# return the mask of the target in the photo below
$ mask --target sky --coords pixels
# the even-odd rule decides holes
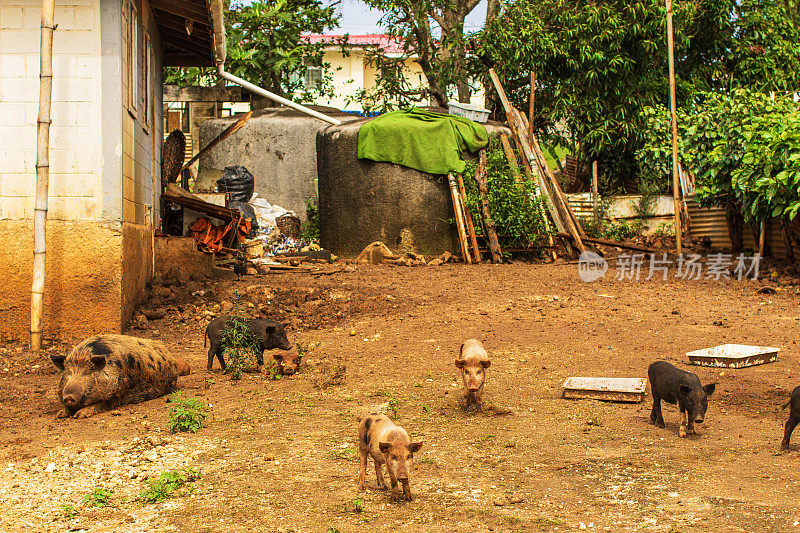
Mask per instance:
[[[358,0],[341,0],[339,11],[342,16],[340,23],[340,27],[335,32],[340,33],[361,34],[372,33],[379,33],[382,31],[378,23],[381,13],[377,11],[369,9],[364,3]],[[481,0],[480,4],[470,13],[466,20],[465,30],[468,32],[477,30],[481,28],[485,22],[486,4],[486,0]]]
[[[340,20],[340,27],[330,33],[344,34],[342,33],[359,34],[380,33],[384,32],[378,23],[381,16],[381,12],[368,8],[361,0],[342,0],[337,10],[342,16]],[[482,28],[485,21],[486,5],[486,0],[482,0],[466,19],[465,29],[467,33]],[[239,0],[240,3],[248,4],[253,0]],[[330,5],[330,1],[326,0],[326,5]]]

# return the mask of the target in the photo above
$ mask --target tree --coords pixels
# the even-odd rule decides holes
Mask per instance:
[[[446,107],[449,91],[455,87],[459,102],[469,102],[470,94],[467,41],[464,31],[464,23],[467,16],[478,4],[480,0],[364,0],[372,8],[385,12],[380,22],[389,28],[389,35],[403,47],[403,56],[399,58],[388,58],[379,50],[370,51],[369,59],[377,68],[376,93],[387,98],[400,97],[399,105],[414,100],[421,100],[426,94],[432,97],[439,106]],[[403,75],[403,63],[413,56],[427,78],[427,88],[422,88],[409,83]],[[494,10],[495,3],[490,3],[489,9]]]
[[[309,100],[318,95],[331,95],[332,91],[330,72],[308,87],[304,79],[309,67],[317,67],[324,71],[331,66],[323,62],[323,48],[332,43],[312,43],[302,37],[309,33],[323,33],[338,26],[339,16],[334,12],[338,2],[325,6],[321,0],[254,0],[250,5],[234,4],[226,12],[225,20],[228,55],[225,68],[231,73],[281,96]],[[165,82],[183,85],[201,84],[207,86],[217,81],[211,68],[167,68],[165,74]]]
[[[665,6],[662,0],[585,2],[578,0],[545,0],[534,2],[519,0],[506,8],[478,37],[482,61],[496,69],[517,107],[528,109],[529,72],[537,72],[536,105],[550,125],[559,124],[565,129],[566,136],[586,160],[599,160],[605,168],[613,167],[618,186],[636,176],[634,154],[641,142],[642,129],[641,110],[643,106],[665,105],[668,97],[667,56],[665,33]],[[675,5],[674,20],[676,50],[685,50],[688,43],[687,31],[696,12],[695,3],[681,2]],[[679,86],[679,97],[686,98],[684,87]]]
[[[669,139],[669,129],[648,132],[646,108],[667,108],[668,101],[667,54],[665,32],[665,8],[663,0],[623,1],[544,0],[533,2],[518,0],[507,7],[478,37],[482,62],[493,66],[505,80],[507,90],[520,107],[527,108],[530,70],[537,73],[537,111],[548,119],[535,121],[538,126],[562,124],[570,141],[585,160],[598,160],[616,180],[611,187],[634,183],[642,175],[635,156],[651,134]],[[688,109],[715,92],[727,93],[738,87],[754,91],[794,92],[800,89],[800,35],[795,22],[799,17],[787,5],[797,6],[796,0],[703,0],[674,3],[674,27],[678,107]],[[670,180],[662,181],[662,191],[667,192]]]

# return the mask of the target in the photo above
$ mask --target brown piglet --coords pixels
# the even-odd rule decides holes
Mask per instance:
[[[455,361],[455,366],[460,370],[465,389],[464,390],[463,406],[468,407],[474,403],[479,410],[483,407],[483,392],[486,376],[486,371],[491,365],[488,355],[481,342],[476,339],[469,339],[462,343],[458,357]]]
[[[358,435],[360,461],[359,482],[359,489],[364,491],[365,483],[365,475],[368,455],[372,455],[378,486],[383,489],[387,488],[381,468],[385,464],[389,475],[391,487],[391,501],[400,501],[398,482],[403,485],[403,496],[406,501],[411,501],[412,497],[409,484],[409,474],[412,467],[413,454],[422,447],[423,442],[412,442],[406,430],[394,423],[387,415],[373,413],[360,420]]]

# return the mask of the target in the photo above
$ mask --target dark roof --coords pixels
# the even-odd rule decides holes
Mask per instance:
[[[215,66],[212,19],[208,0],[148,0],[163,42],[163,66]]]

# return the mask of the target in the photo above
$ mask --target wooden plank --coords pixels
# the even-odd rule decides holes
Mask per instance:
[[[163,199],[208,215],[214,218],[228,222],[239,219],[240,215],[239,211],[209,203],[172,183],[166,185],[165,191],[162,195]]]
[[[466,224],[472,248],[473,255],[473,259],[476,263],[480,263],[482,259],[481,253],[478,247],[473,218],[466,202],[467,198],[462,176],[460,173],[457,177],[458,186],[462,202],[462,206],[464,210]]]
[[[563,397],[569,399],[592,399],[596,400],[618,402],[639,403],[643,401],[645,394],[641,393],[612,392],[604,391],[588,391],[582,390],[564,389],[563,393]]]
[[[459,240],[461,250],[464,260],[467,264],[471,264],[472,260],[470,256],[469,248],[465,229],[463,213],[461,207],[461,202],[460,195],[457,189],[456,181],[452,174],[448,174],[448,179],[454,211],[455,218]]]
[[[661,251],[640,245],[625,243],[617,241],[605,239],[586,237],[584,237],[583,240],[590,243],[622,248],[649,253],[658,253]],[[556,236],[567,239],[571,239],[572,235],[568,233],[559,232]]]
[[[165,84],[163,87],[163,100],[169,102],[238,102],[242,101],[242,88],[238,86],[232,86],[228,87],[220,86],[205,87],[197,86],[191,86],[183,87],[176,85]]]
[[[491,216],[488,198],[488,187],[485,174],[486,170],[486,157],[485,150],[479,151],[479,162],[475,174],[475,178],[478,184],[481,200],[484,223],[489,243],[493,263],[502,263],[502,253],[497,236],[493,220]]]

